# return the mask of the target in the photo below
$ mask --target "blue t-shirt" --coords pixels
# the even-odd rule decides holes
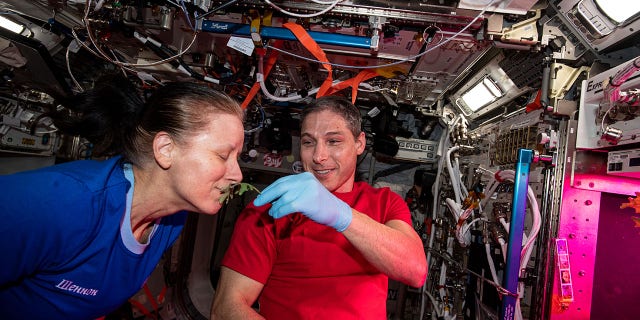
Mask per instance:
[[[138,243],[133,236],[130,225],[130,216],[133,176],[129,170],[129,178],[125,177],[124,163],[119,156],[105,161],[82,160],[0,177],[0,258],[2,262],[0,269],[0,319],[93,319],[103,316],[116,309],[140,289],[159,261],[163,253],[177,239],[186,218],[186,211],[157,220],[147,245]]]

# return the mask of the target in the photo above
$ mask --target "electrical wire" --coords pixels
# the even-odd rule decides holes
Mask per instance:
[[[459,176],[456,175],[453,167],[451,161],[451,154],[461,148],[457,145],[452,147],[447,151],[445,161],[453,189],[454,193],[455,199],[454,198],[456,204],[461,205],[462,200],[461,195],[460,183]]]
[[[491,256],[490,245],[488,241],[486,244],[485,242],[485,249],[487,260],[490,270],[491,275],[494,282],[500,286],[501,282],[497,275],[495,265]]]
[[[460,168],[459,163],[459,158],[457,157],[456,156],[454,162],[455,160],[454,172],[459,179],[460,190],[461,192],[461,196],[466,198],[469,194],[467,189],[465,185],[462,181],[462,175],[459,168]]]
[[[74,76],[71,69],[70,64],[69,54],[71,45],[71,42],[67,47],[66,49],[65,56],[67,70],[70,77],[77,89],[81,92],[85,91],[84,90],[83,88],[78,82]]]
[[[527,197],[532,213],[532,228],[525,242],[522,246],[520,257],[520,274],[526,269],[533,249],[533,245],[536,239],[541,226],[541,214],[535,196],[535,194],[530,186],[527,186]],[[515,319],[522,319],[522,314],[520,305],[520,301],[522,297],[524,287],[520,282],[518,285],[518,299],[516,299]],[[515,171],[511,170],[502,170],[497,173],[498,176],[504,180],[515,181]],[[519,274],[520,278],[525,275]],[[523,240],[525,235],[523,233]]]
[[[329,5],[337,1],[327,1],[316,0],[312,0],[310,1],[318,4]],[[338,1],[336,2],[340,2],[344,0],[340,0]]]
[[[606,132],[605,131],[605,129],[604,125],[609,113],[613,109],[614,105],[615,104],[610,104],[607,109],[602,118],[601,124],[600,128],[601,126],[602,133]]]
[[[373,69],[397,65],[416,59],[437,48],[447,43],[461,34],[477,21],[496,0],[493,0],[488,3],[476,17],[451,37],[433,46],[421,53],[396,62],[381,65],[371,66],[353,66],[320,61],[316,59],[309,58],[292,53],[267,44],[264,49],[268,49],[270,48],[281,53],[296,57],[303,60],[345,68],[360,69]],[[298,94],[286,97],[278,97],[270,93],[266,87],[263,72],[259,72],[256,76],[256,78],[264,95],[273,101],[287,102],[305,98]],[[317,93],[320,88],[318,87],[308,91],[307,95],[311,95]],[[259,68],[262,68],[263,62],[263,57],[260,55]],[[336,3],[340,1],[337,0]],[[498,1],[502,2],[503,0]]]
[[[184,0],[180,0],[180,7],[183,12],[189,26],[194,32],[195,34],[196,30],[196,29],[189,16],[189,14],[184,2]]]
[[[605,133],[605,129],[604,125],[607,117],[610,112],[614,107],[616,103],[622,100],[620,94],[620,87],[636,72],[640,69],[640,57],[639,57],[628,63],[613,76],[610,79],[607,85],[603,90],[604,97],[605,103],[609,106],[603,116],[600,127],[601,127],[602,133]]]
[[[363,82],[361,82],[358,86],[358,91],[367,92],[372,92],[370,93],[379,92],[391,91],[391,89],[389,88],[375,88],[370,85],[370,84]]]
[[[256,81],[259,83],[261,90],[266,97],[272,100],[281,102],[285,102],[303,99],[304,97],[298,94],[290,96],[284,97],[277,97],[270,93],[265,83],[263,67],[264,61],[263,55],[259,55],[259,59],[258,72],[256,75]],[[307,94],[310,95],[317,93],[321,87],[311,89]]]
[[[330,5],[326,8],[320,11],[310,14],[299,14],[288,11],[285,10],[268,0],[264,0],[265,2],[275,9],[287,15],[300,18],[310,18],[322,15],[333,9],[338,3],[344,1],[342,0],[337,0],[330,2],[326,3],[318,1],[313,1],[313,2],[321,4],[328,4]]]
[[[430,300],[433,306],[434,311],[435,311],[438,318],[442,318],[443,317],[442,310],[441,311],[439,305],[433,296],[428,291],[424,293]]]
[[[407,62],[411,62],[417,58],[421,57],[458,37],[475,23],[490,7],[497,0],[493,0],[486,6],[485,6],[479,14],[475,16],[473,20],[460,30],[454,34],[454,35],[416,55],[394,62],[380,65],[370,66],[359,66],[347,65],[329,62],[323,62],[316,59],[306,57],[299,55],[268,45],[265,46],[268,50],[269,48],[284,54],[292,56],[304,60],[324,64],[328,64],[337,67],[356,69],[372,69],[388,67],[398,65]],[[499,3],[505,0],[500,0]]]
[[[432,189],[433,198],[432,201],[432,221],[437,221],[440,196],[440,179],[441,175],[437,174]],[[448,137],[450,128],[446,127],[443,132],[440,138],[440,142],[438,145],[438,154],[440,155],[449,147],[449,141]],[[420,319],[424,318],[425,309],[426,303],[425,299],[427,291],[427,282],[426,280],[421,289],[422,294],[421,296]],[[432,250],[427,250],[427,263],[429,270],[432,270]],[[427,248],[433,248],[436,232],[432,231],[429,238],[429,242]],[[439,173],[443,171],[445,158],[441,156],[438,165],[437,172]]]
[[[197,21],[215,12],[223,9],[239,1],[240,0],[232,0],[230,1],[220,5],[201,15],[199,15],[195,16],[195,20]]]
[[[191,41],[186,48],[171,57],[150,63],[127,63],[118,61],[108,56],[99,46],[93,34],[88,18],[89,14],[89,10],[92,0],[86,0],[85,10],[83,19],[82,19],[88,38],[96,51],[90,48],[84,41],[80,40],[75,32],[72,28],[72,33],[74,37],[82,46],[93,54],[103,59],[120,67],[148,67],[163,64],[174,60],[180,57],[190,49],[196,40],[198,33],[194,31]],[[134,73],[133,69],[125,69],[128,71]]]
[[[260,129],[263,128],[265,119],[265,112],[263,107],[262,106],[262,105],[256,103],[256,106],[260,112],[261,116],[261,118],[260,122],[257,126],[253,128],[248,130],[244,130],[245,135],[246,134],[249,134],[255,132]]]
[[[607,100],[611,105],[619,101],[620,97],[620,89],[621,85],[629,79],[636,71],[640,70],[640,56],[631,62],[626,65],[615,74],[610,80],[608,84],[603,91],[604,95]]]

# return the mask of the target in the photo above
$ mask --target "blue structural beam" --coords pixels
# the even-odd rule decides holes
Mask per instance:
[[[364,49],[371,49],[371,38],[367,37],[322,32],[308,31],[308,34],[319,44],[323,44],[341,46]],[[234,23],[205,20],[202,23],[201,29],[203,32],[220,33],[244,36],[251,36],[251,25]],[[260,29],[260,36],[264,39],[297,40],[294,34],[288,29],[280,27],[270,27],[262,26]]]
[[[503,281],[503,287],[510,293],[502,297],[502,306],[500,312],[500,319],[505,320],[510,320],[514,319],[516,309],[518,281],[520,271],[521,255],[525,217],[527,204],[527,197],[530,165],[533,161],[534,154],[533,150],[523,149],[519,149],[515,172],[514,185],[514,189],[512,201],[512,211],[509,232],[506,265]]]

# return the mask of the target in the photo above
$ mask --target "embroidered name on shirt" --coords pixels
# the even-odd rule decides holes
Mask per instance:
[[[98,294],[99,290],[95,289],[86,288],[73,284],[73,282],[65,279],[63,279],[60,283],[56,285],[57,288],[68,291],[76,293],[87,296],[95,296]]]

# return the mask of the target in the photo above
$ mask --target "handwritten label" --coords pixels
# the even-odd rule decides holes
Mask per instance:
[[[263,165],[269,167],[277,167],[277,168],[281,167],[282,163],[283,163],[283,159],[281,155],[272,153],[268,153],[263,156]]]

